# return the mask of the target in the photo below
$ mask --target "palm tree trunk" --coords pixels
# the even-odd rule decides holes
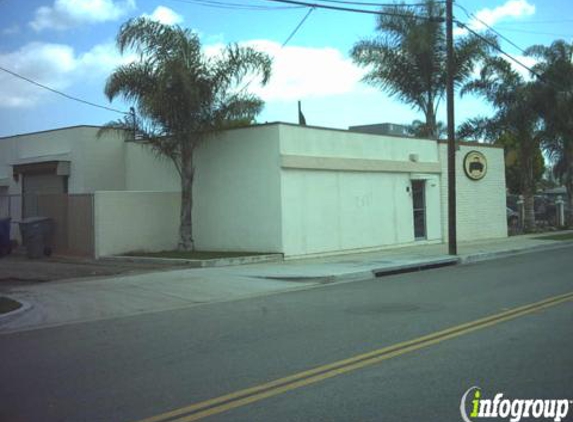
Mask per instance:
[[[433,99],[432,99],[431,94],[428,102],[427,109],[425,114],[426,122],[426,127],[429,133],[429,137],[433,139],[438,139],[437,126],[436,115],[435,115]]]
[[[194,175],[193,158],[193,149],[189,147],[182,147],[182,154],[181,177],[181,198],[179,239],[178,250],[189,251],[194,250],[194,244],[192,226],[192,211],[193,199],[192,192]]]

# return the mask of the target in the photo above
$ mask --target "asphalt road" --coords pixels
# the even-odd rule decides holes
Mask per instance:
[[[479,386],[485,399],[502,392],[506,398],[573,399],[573,295],[514,313],[510,310],[573,291],[573,247],[468,265],[399,275],[208,306],[0,335],[0,422],[101,421],[137,421],[159,415],[155,421],[209,420],[213,421],[460,421],[460,397],[472,386]],[[248,391],[243,390],[319,367],[318,371]],[[403,343],[462,324],[467,325],[439,336]],[[170,416],[166,412],[196,403],[203,403],[191,414],[192,408]],[[330,367],[326,365],[367,353],[371,354]],[[238,395],[208,403],[204,401],[239,391]],[[501,315],[495,319],[466,324],[491,315]],[[573,421],[573,403],[566,420]],[[383,348],[403,344],[389,351]]]

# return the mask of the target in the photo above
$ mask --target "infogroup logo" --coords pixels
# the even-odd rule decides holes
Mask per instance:
[[[480,418],[499,418],[500,420],[507,419],[511,422],[518,422],[523,418],[545,420],[552,420],[555,422],[561,422],[567,415],[573,400],[565,399],[512,399],[504,398],[504,393],[498,393],[494,395],[493,399],[486,399],[482,397],[482,392],[479,387],[475,386],[470,388],[463,394],[460,405],[460,412],[464,422],[474,422]],[[467,399],[471,399],[471,403],[468,405]]]

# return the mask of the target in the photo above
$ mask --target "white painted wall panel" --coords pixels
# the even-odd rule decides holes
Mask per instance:
[[[439,162],[436,142],[431,140],[374,135],[338,130],[332,130],[290,125],[280,125],[281,149],[281,154],[332,157],[377,159],[384,160],[410,161],[410,154],[417,154],[419,162]]]
[[[177,192],[181,190],[181,184],[179,175],[172,161],[168,158],[163,156],[158,156],[148,145],[138,142],[128,142],[125,147],[126,149],[126,161],[125,165],[126,173],[126,190],[145,190],[158,191]]]
[[[281,173],[283,212],[283,241],[285,255],[292,256],[369,249],[414,242],[412,198],[410,188],[412,174],[381,171],[354,171],[284,168]],[[280,125],[281,154],[290,156],[348,158],[411,163],[411,154],[415,154],[419,163],[438,163],[438,150],[436,141],[363,134],[343,131],[319,129]],[[428,240],[439,241],[442,235],[441,219],[439,175],[417,175],[427,180],[427,226]]]
[[[219,250],[269,252],[282,252],[281,233],[280,170],[278,131],[278,125],[270,125],[224,131],[208,139],[197,149],[195,159],[195,170],[193,222],[195,228],[194,237],[198,249],[205,250]]]
[[[412,206],[411,194],[407,191],[410,181],[408,175],[395,175],[378,173],[292,170],[282,170],[283,211],[283,231],[284,253],[289,256],[335,252],[347,250],[374,248],[414,241]]]
[[[99,191],[94,193],[94,218],[95,250],[96,258],[136,251],[152,252],[176,249],[178,241],[179,223],[180,193],[161,192]]]

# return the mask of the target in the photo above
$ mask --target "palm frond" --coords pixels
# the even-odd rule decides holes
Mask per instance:
[[[386,6],[381,9],[389,14],[377,15],[376,30],[379,34],[375,38],[362,40],[355,44],[350,53],[353,60],[358,65],[367,69],[363,82],[380,88],[392,96],[424,113],[427,125],[431,130],[433,136],[437,136],[436,116],[438,107],[445,94],[447,73],[446,64],[447,52],[444,25],[444,7],[442,2],[427,0],[421,5],[405,7],[405,4]],[[486,57],[491,47],[485,42],[476,37],[468,36],[459,39],[456,44],[455,86],[459,88],[468,80],[475,65]],[[488,41],[496,41],[488,34]]]
[[[211,78],[216,89],[220,91],[225,91],[237,86],[245,77],[260,77],[260,83],[265,86],[270,79],[272,71],[272,61],[268,55],[256,50],[252,47],[240,46],[236,44],[231,44],[225,48],[219,56],[212,61],[211,66],[212,71]]]

